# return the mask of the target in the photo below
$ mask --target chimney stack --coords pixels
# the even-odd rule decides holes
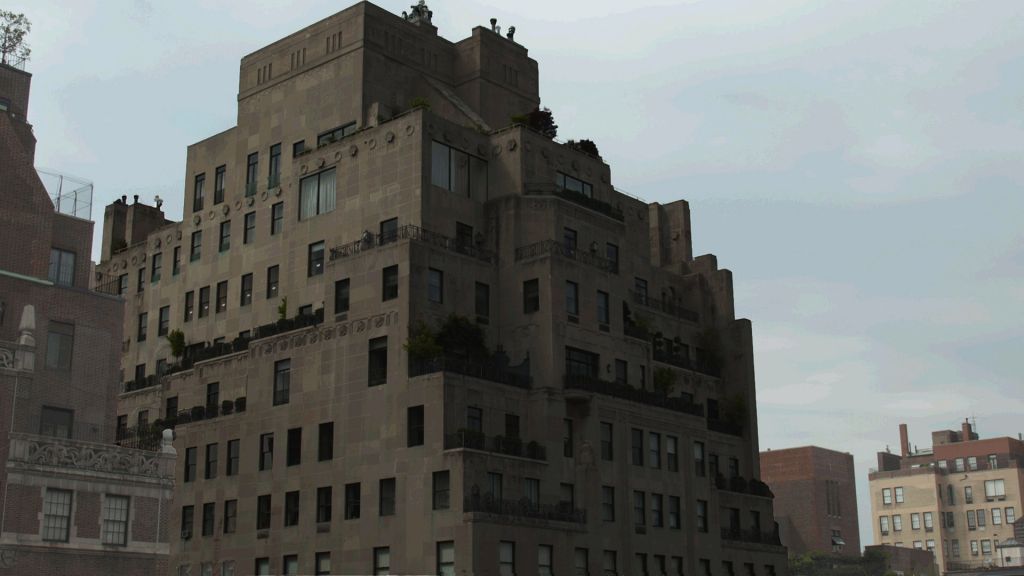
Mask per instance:
[[[910,455],[910,450],[908,436],[908,429],[906,423],[901,423],[899,426],[900,442],[901,456],[905,458]]]
[[[964,442],[972,440],[972,428],[969,419],[965,418],[965,422],[962,424],[961,441]]]

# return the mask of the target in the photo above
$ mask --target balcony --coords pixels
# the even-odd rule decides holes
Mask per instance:
[[[775,497],[767,484],[755,478],[747,480],[741,476],[727,478],[720,473],[715,476],[715,487],[720,490],[743,494],[748,494],[761,497],[771,498]]]
[[[699,315],[696,311],[690,310],[672,302],[664,300],[653,298],[645,294],[638,293],[631,290],[629,293],[633,302],[653,310],[695,323],[699,321]]]
[[[558,240],[544,240],[516,248],[515,253],[516,262],[553,254],[569,260],[576,261],[610,273],[618,273],[618,267],[616,262],[600,256],[593,252],[569,246]]]
[[[160,384],[158,375],[150,375],[124,382],[122,388],[122,393],[131,392],[157,386]]]
[[[122,447],[143,450],[155,451],[159,450],[161,444],[162,434],[165,427],[161,421],[157,421],[150,425],[146,425],[142,426],[117,429],[115,435],[115,444]]]
[[[410,378],[423,375],[441,372],[449,372],[525,389],[531,389],[532,378],[529,374],[528,358],[517,366],[508,366],[506,361],[501,360],[502,356],[496,354],[490,358],[478,361],[448,357],[440,357],[428,359],[409,359],[408,372]]]
[[[224,400],[220,404],[204,405],[198,405],[186,410],[179,411],[176,417],[161,421],[154,422],[154,425],[160,425],[172,428],[179,425],[199,422],[246,411],[246,397],[242,396],[234,400]]]
[[[655,336],[652,340],[652,356],[655,361],[665,363],[680,368],[700,373],[718,378],[721,377],[721,369],[713,362],[705,360],[693,360],[686,356],[671,351],[666,349],[659,343],[665,341]]]
[[[125,475],[134,476],[145,482],[155,479],[167,479],[173,476],[173,458],[158,452],[159,444],[152,450],[140,450],[116,445],[13,432],[10,436],[10,448],[8,456],[8,468],[41,468],[64,473],[84,473],[94,480],[97,473],[115,475],[122,482]]]
[[[463,429],[454,434],[445,435],[444,447],[446,450],[463,448],[542,461],[547,461],[545,447],[534,441],[524,443],[522,439],[513,437],[499,436],[488,437],[481,432]]]
[[[659,393],[633,387],[626,384],[604,381],[594,377],[582,375],[566,374],[564,378],[564,385],[566,390],[581,390],[604,395],[700,417],[704,417],[704,406],[679,397],[669,397]]]
[[[554,505],[548,505],[532,502],[524,498],[517,501],[496,498],[490,494],[483,495],[479,494],[479,487],[474,485],[471,490],[471,494],[465,498],[463,511],[468,513],[473,512],[505,517],[513,519],[527,519],[586,524],[586,514],[585,510],[578,509],[565,502]]]
[[[330,262],[336,260],[356,255],[362,252],[401,240],[409,240],[422,243],[476,259],[488,263],[494,263],[497,259],[494,252],[481,248],[473,242],[466,239],[457,239],[413,225],[404,225],[399,227],[393,232],[378,235],[366,230],[360,239],[331,249],[330,254]]]
[[[743,529],[731,527],[723,527],[721,530],[721,539],[727,541],[740,542],[756,544],[761,544],[773,546],[782,546],[776,525],[776,530],[769,532],[753,529]]]
[[[525,195],[551,195],[576,204],[611,218],[620,222],[624,222],[624,215],[621,209],[610,204],[610,203],[587,196],[582,193],[561,188],[553,184],[549,187],[544,185],[531,185],[532,189],[527,191]]]

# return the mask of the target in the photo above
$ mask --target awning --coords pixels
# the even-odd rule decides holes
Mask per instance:
[[[832,544],[835,545],[841,546],[845,546],[845,541],[839,536],[832,536]]]

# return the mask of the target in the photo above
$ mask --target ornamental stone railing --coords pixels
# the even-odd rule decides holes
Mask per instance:
[[[104,444],[21,433],[12,433],[8,461],[9,465],[25,465],[29,467],[58,468],[67,469],[69,473],[94,473],[139,476],[155,479],[173,479],[174,453],[169,436],[165,434],[160,452],[125,448],[111,444]]]

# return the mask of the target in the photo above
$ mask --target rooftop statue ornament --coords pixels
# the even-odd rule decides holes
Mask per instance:
[[[408,13],[403,11],[403,17],[410,23],[418,24],[421,22],[426,22],[427,24],[431,24],[432,16],[432,11],[430,11],[424,0],[419,0],[418,4],[410,6],[412,12]]]
[[[514,41],[514,35],[516,30],[515,26],[509,26],[506,36],[508,40],[513,41]]]

